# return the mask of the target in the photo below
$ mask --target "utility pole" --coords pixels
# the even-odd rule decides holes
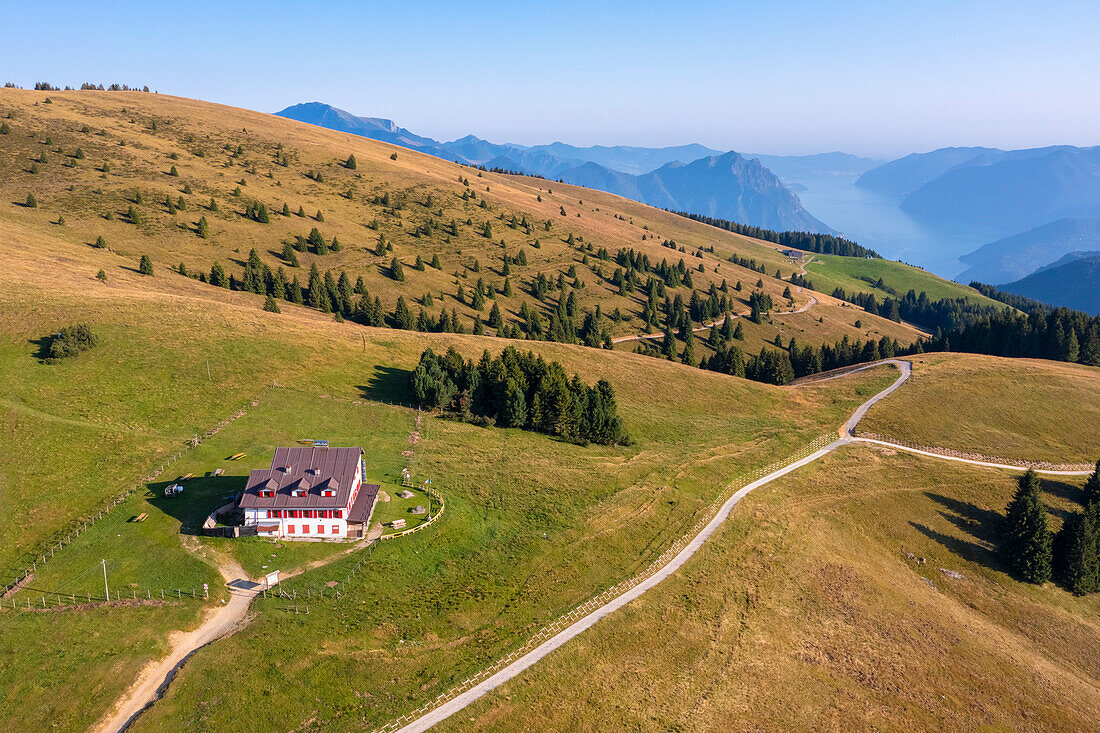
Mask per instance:
[[[105,560],[104,558],[101,562],[103,569],[105,588],[105,595],[107,600],[110,600],[109,595],[109,590],[107,582],[107,574],[106,569]]]

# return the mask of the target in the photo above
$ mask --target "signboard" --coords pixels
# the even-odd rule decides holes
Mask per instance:
[[[273,586],[279,582],[279,572],[277,570],[267,574],[264,578],[263,582],[265,588],[269,588]]]
[[[314,440],[313,444],[315,448],[316,447],[324,447],[326,448],[330,446],[327,440]]]

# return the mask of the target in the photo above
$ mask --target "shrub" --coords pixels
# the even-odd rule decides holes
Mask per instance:
[[[107,247],[106,241],[102,235],[96,237],[93,247],[103,249]]]
[[[89,324],[79,324],[63,328],[59,333],[51,337],[46,348],[47,357],[45,361],[49,363],[55,363],[62,359],[75,356],[96,346],[98,338],[91,330]],[[102,280],[106,277],[104,273]]]
[[[33,194],[28,194],[25,204],[26,208],[37,208],[38,204],[36,199]]]

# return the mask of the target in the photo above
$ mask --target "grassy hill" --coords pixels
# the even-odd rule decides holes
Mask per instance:
[[[1016,486],[1012,475],[853,445],[748,496],[714,538],[678,574],[438,727],[445,731],[579,730],[601,728],[611,717],[620,728],[694,731],[742,729],[880,729],[1088,729],[1100,710],[1100,666],[1090,652],[1100,641],[1097,597],[1075,598],[1051,585],[1036,587],[1014,581],[991,550],[998,518]],[[1066,510],[1077,507],[1079,480],[1043,482],[1044,496],[1055,528]],[[923,565],[907,559],[904,551],[927,560]],[[941,567],[962,575],[949,578]]]
[[[585,310],[603,309],[603,326],[614,336],[644,332],[645,273],[640,273],[641,287],[624,293],[611,281],[618,264],[598,257],[627,247],[648,256],[652,264],[684,262],[699,293],[726,282],[733,312],[748,312],[747,300],[757,281],[780,305],[787,283],[773,277],[778,270],[786,279],[795,268],[775,248],[605,193],[532,178],[486,173],[382,143],[263,114],[161,95],[102,92],[42,93],[0,90],[0,117],[10,113],[9,133],[0,137],[0,223],[90,246],[101,238],[108,249],[134,261],[147,253],[160,273],[183,265],[189,273],[208,273],[215,261],[238,279],[253,248],[263,264],[305,287],[311,266],[363,283],[388,314],[402,295],[414,311],[422,308],[435,318],[442,307],[455,314],[467,332],[498,303],[506,322],[516,323],[524,301],[546,319],[559,302],[573,296],[578,324]],[[830,323],[821,338],[888,336],[910,344],[920,332],[889,320],[865,315],[866,330],[855,329],[854,320],[818,315]],[[315,227],[330,247],[337,238],[340,252],[296,251],[299,268],[282,259],[284,244],[306,238]],[[777,313],[758,340],[747,339],[742,348],[752,352],[787,325]],[[528,265],[509,265],[513,296],[504,296],[504,256],[525,258]],[[767,271],[763,275],[727,261],[731,255],[753,259]],[[479,312],[472,306],[479,279],[491,295]],[[256,222],[245,215],[257,203],[267,207],[268,224]],[[539,274],[548,278],[550,290],[541,300],[532,292]],[[691,288],[668,288],[668,297],[690,300]],[[403,262],[404,282],[391,278],[392,259]],[[413,269],[418,255],[427,263],[438,257],[440,268]],[[198,236],[200,218],[207,222],[208,238]],[[796,307],[807,303],[806,293],[795,293]],[[375,254],[380,239],[393,248]],[[344,165],[351,154],[357,162],[354,171]],[[35,197],[37,208],[25,207],[28,195]]]
[[[1008,359],[982,355],[926,354],[915,357],[913,375],[909,383],[890,400],[871,409],[860,427],[860,432],[872,432],[921,445],[947,447],[1008,459],[1090,463],[1099,458],[1096,425],[1100,424],[1100,370],[1083,365],[1028,359]],[[951,404],[951,411],[929,410],[928,405]]]
[[[190,628],[225,596],[215,565],[228,556],[252,573],[304,571],[285,585],[300,596],[328,589],[360,562],[337,544],[208,539],[192,534],[197,523],[243,485],[249,469],[267,464],[273,446],[310,436],[365,447],[369,478],[391,484],[407,460],[447,498],[447,511],[430,530],[379,545],[336,602],[307,595],[308,615],[281,598],[257,599],[248,627],[194,655],[164,698],[134,728],[230,728],[261,706],[271,728],[352,729],[382,723],[434,697],[514,647],[556,615],[646,566],[687,530],[722,485],[835,430],[853,408],[894,379],[883,369],[804,387],[776,388],[639,354],[559,343],[366,327],[285,301],[279,314],[262,310],[264,296],[217,287],[177,273],[176,268],[206,272],[215,260],[240,277],[250,249],[277,268],[284,243],[316,227],[343,244],[337,253],[298,252],[300,278],[312,263],[359,278],[390,310],[400,295],[415,303],[429,290],[470,329],[476,311],[455,296],[479,277],[502,284],[502,253],[525,253],[529,265],[513,265],[514,296],[495,298],[514,321],[533,277],[577,269],[579,306],[629,316],[606,324],[613,334],[637,333],[644,297],[611,286],[612,265],[597,252],[627,247],[694,265],[695,288],[743,279],[745,297],[759,277],[778,300],[792,267],[775,248],[612,196],[536,179],[484,173],[364,139],[242,110],[143,93],[37,93],[0,89],[0,115],[10,130],[0,137],[0,232],[5,238],[0,300],[0,566],[6,581],[121,494],[136,489],[104,518],[36,567],[34,579],[0,604],[0,702],[0,721],[13,728],[84,729],[95,723],[175,630]],[[423,349],[454,347],[471,359],[510,344],[535,350],[590,383],[603,377],[612,382],[632,446],[580,446],[538,434],[421,416],[406,406],[408,377]],[[814,309],[745,325],[747,351],[780,334],[807,342],[885,335],[904,341],[918,332],[817,293]],[[44,360],[45,338],[73,323],[88,323],[100,339],[93,349],[55,364]],[[759,549],[792,547],[812,512],[781,525],[737,512],[736,534],[764,531]],[[52,610],[61,597],[98,594],[104,560],[112,589],[134,603],[80,610]],[[1054,426],[1045,450],[1085,445],[1056,431],[1066,401],[1033,399],[1037,425]],[[712,580],[757,573],[727,554],[706,570]],[[392,256],[412,264],[417,256],[441,258],[441,269],[406,267],[404,283],[388,277]],[[863,486],[856,468],[830,462],[827,487]],[[844,565],[850,535],[822,535],[833,563]],[[682,586],[665,615],[709,606]],[[164,484],[187,472],[199,475],[176,500],[162,497]],[[782,591],[774,618],[804,618],[798,599]],[[1037,600],[1078,612],[1092,607],[1053,590]],[[266,225],[243,216],[256,200],[291,216],[271,212]],[[900,533],[914,507],[881,508]],[[179,597],[204,583],[211,584],[211,604]],[[766,276],[727,261],[732,254],[765,264]],[[951,399],[915,406],[929,416],[953,408]],[[1022,623],[1031,606],[1012,606],[1004,621]],[[152,278],[136,271],[142,253],[153,259]],[[512,215],[533,223],[531,234],[509,227]],[[156,604],[155,591],[174,588],[178,599]],[[194,231],[200,215],[209,221],[209,239]],[[372,255],[381,234],[395,250]],[[1009,384],[1037,393],[1043,380]],[[564,293],[552,290],[542,308],[548,311]],[[790,498],[819,491],[799,482]],[[972,404],[976,422],[997,420]],[[867,684],[848,682],[857,700]],[[492,239],[477,232],[489,221]]]
[[[30,586],[4,601],[22,609],[62,595],[99,593],[100,559],[106,559],[111,588],[124,594],[211,585],[214,603],[223,592],[212,563],[227,552],[254,574],[275,567],[288,572],[341,552],[341,545],[307,543],[278,548],[257,539],[238,542],[193,537],[193,526],[242,484],[249,468],[268,462],[272,446],[306,436],[364,444],[371,459],[370,477],[392,482],[404,460],[416,411],[375,402],[406,397],[405,381],[423,348],[455,346],[470,357],[505,346],[503,339],[365,328],[289,303],[279,315],[259,309],[256,295],[217,288],[161,271],[151,278],[133,272],[131,258],[59,239],[48,230],[17,232],[0,278],[4,364],[2,558],[10,575],[107,501],[133,485],[141,488],[39,569]],[[839,424],[846,412],[889,379],[886,374],[829,383],[807,390],[783,390],[640,355],[542,342],[521,342],[592,381],[605,376],[615,387],[634,446],[582,447],[521,431],[491,429],[431,418],[416,449],[416,475],[432,476],[449,505],[436,530],[383,546],[359,574],[347,601],[331,608],[313,607],[303,645],[284,649],[286,665],[314,664],[319,643],[345,649],[326,659],[379,691],[397,676],[394,696],[366,706],[364,715],[378,723],[432,695],[537,628],[538,621],[643,567],[692,524],[694,516],[728,478],[779,458]],[[80,612],[3,610],[0,687],[19,704],[19,723],[83,730],[102,714],[146,661],[163,650],[168,631],[195,625],[202,607],[186,599],[174,605]],[[100,338],[96,348],[54,365],[40,359],[41,338],[72,322],[88,322]],[[303,621],[272,602],[258,608],[256,636],[240,636],[244,656]],[[141,480],[194,436],[243,409],[247,413],[171,464],[160,480]],[[225,467],[225,478],[192,481],[179,501],[161,497],[163,484],[186,472],[203,473]],[[344,577],[350,561],[338,557],[332,566],[301,575],[301,591]],[[269,689],[259,666],[243,684],[242,701]],[[414,637],[439,639],[405,656],[400,641]],[[50,693],[61,682],[74,691],[67,697]],[[225,457],[243,450],[247,459],[226,463]],[[326,703],[344,705],[346,689]],[[140,525],[127,521],[143,512],[150,517]],[[304,686],[283,700],[304,699]],[[363,654],[378,660],[364,671]],[[364,639],[362,629],[384,630]],[[287,725],[299,711],[288,707]]]

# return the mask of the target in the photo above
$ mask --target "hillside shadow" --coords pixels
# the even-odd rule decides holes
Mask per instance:
[[[247,476],[223,476],[198,477],[182,482],[184,489],[183,493],[171,497],[165,496],[164,489],[177,481],[173,480],[160,481],[147,484],[146,499],[151,506],[179,521],[181,534],[200,534],[203,523],[211,512],[229,502],[232,498],[243,490],[247,482]]]
[[[364,398],[374,400],[386,402],[408,402],[412,399],[408,393],[408,387],[412,374],[411,370],[381,365],[376,367],[366,385],[358,385],[357,388]]]

